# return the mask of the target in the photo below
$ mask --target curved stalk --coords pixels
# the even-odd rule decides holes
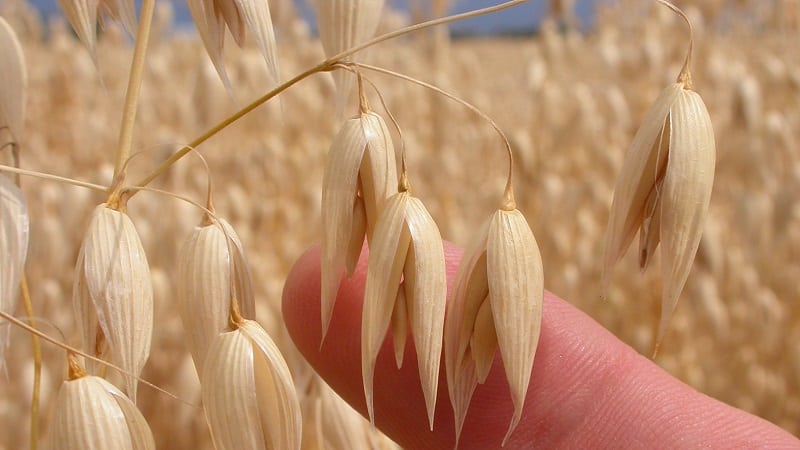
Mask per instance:
[[[516,208],[516,204],[513,191],[513,165],[514,163],[513,152],[509,141],[505,134],[491,117],[470,103],[438,87],[431,84],[397,72],[371,65],[360,63],[348,63],[357,67],[383,74],[394,77],[431,90],[448,98],[460,104],[474,113],[491,125],[503,141],[509,161],[508,168],[507,180],[501,204],[501,208],[505,210],[512,210]]]

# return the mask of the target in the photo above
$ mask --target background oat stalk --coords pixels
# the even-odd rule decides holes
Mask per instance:
[[[155,5],[155,0],[144,0],[142,4],[140,21],[135,42],[135,46],[125,99],[114,173],[114,190],[123,184],[125,176],[125,163],[129,158],[132,145],[133,133],[141,85],[142,81],[151,26]],[[112,198],[117,193],[112,192]]]

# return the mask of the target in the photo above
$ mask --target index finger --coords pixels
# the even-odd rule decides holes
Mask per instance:
[[[699,393],[671,376],[618,339],[588,316],[552,294],[546,293],[543,311],[542,330],[522,419],[505,448],[730,448],[798,448],[800,442],[787,432],[770,423]],[[353,277],[342,282],[325,344],[320,348],[320,256],[318,247],[313,247],[298,260],[287,279],[283,295],[283,316],[291,337],[304,356],[333,389],[364,416],[366,412],[361,375],[360,329],[366,266],[366,250]],[[434,430],[429,430],[413,344],[407,343],[403,367],[397,370],[390,338],[385,340],[376,364],[375,397],[376,426],[405,448],[447,449],[455,446],[453,414],[447,394],[446,377],[441,369]],[[459,445],[459,449],[482,449],[499,448],[509,424],[513,410],[501,359],[497,354],[486,383],[478,386],[472,399]],[[453,279],[461,254],[460,249],[445,242],[449,283]]]

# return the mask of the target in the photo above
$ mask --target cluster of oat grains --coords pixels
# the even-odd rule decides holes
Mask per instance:
[[[140,218],[155,211],[137,198],[126,205],[111,196],[112,209],[102,205],[79,221],[93,217],[80,251],[74,279],[76,316],[71,328],[80,332],[84,353],[103,356],[125,369],[121,376],[90,360],[83,361],[90,373],[108,373],[135,400],[137,379],[162,325],[175,321],[159,313],[158,299],[174,285],[176,309],[187,331],[182,343],[169,351],[190,351],[202,389],[192,401],[203,399],[208,425],[218,448],[312,448],[316,445],[338,448],[386,445],[292,355],[274,306],[255,301],[266,291],[277,297],[281,279],[253,285],[249,271],[257,272],[256,280],[298,253],[281,247],[281,255],[266,255],[271,250],[250,251],[252,270],[245,259],[241,242],[253,242],[258,225],[272,215],[288,225],[300,219],[276,200],[247,201],[251,180],[243,176],[235,188],[225,192],[217,213],[209,204],[201,222],[175,257],[150,249],[160,226]],[[506,198],[479,230],[457,231],[458,236],[475,235],[457,275],[447,313],[441,234],[453,236],[450,218],[434,223],[448,209],[437,199],[411,195],[430,191],[425,168],[414,163],[422,158],[419,134],[405,130],[412,170],[408,172],[381,114],[363,105],[357,115],[341,124],[330,118],[320,128],[342,127],[327,156],[322,193],[323,264],[321,325],[325,336],[341,278],[351,274],[366,239],[370,247],[362,335],[362,370],[369,409],[375,357],[391,324],[397,365],[401,365],[408,333],[413,339],[431,426],[436,396],[441,353],[459,434],[473,390],[486,376],[498,349],[503,360],[514,406],[510,435],[521,414],[535,353],[542,306],[543,280],[539,247],[508,189]],[[719,271],[712,245],[705,254],[699,239],[714,171],[713,138],[705,107],[684,79],[660,96],[630,148],[633,162],[624,162],[612,212],[605,265],[607,270],[619,259],[637,231],[641,231],[642,265],[648,264],[661,240],[664,287],[661,337],[697,250]],[[222,50],[226,28],[240,45],[248,31],[256,40],[258,59],[266,59],[271,83],[280,79],[267,2],[189,2],[214,70],[229,91],[240,89],[241,74],[254,72],[239,62],[227,73]],[[320,33],[326,55],[332,57],[373,36],[382,3],[334,1],[320,3]],[[3,311],[13,312],[27,244],[28,215],[20,191],[3,177],[3,246],[11,250],[2,255],[5,270],[0,288]],[[97,17],[121,18],[128,32],[135,32],[131,2],[65,2],[68,17],[100,66],[109,55],[93,34]],[[65,387],[77,381],[92,387],[92,398],[111,395],[102,408],[122,408],[129,428],[140,430],[142,423],[120,399],[122,393],[94,376],[82,376],[82,368],[72,371],[60,397],[75,396]],[[776,140],[792,140],[785,118],[773,117],[757,125],[758,93],[744,84],[740,90],[742,116],[749,127],[767,127]],[[592,87],[583,85],[574,91],[581,102],[575,113],[581,130],[603,130],[597,111],[605,107],[606,98],[598,100]],[[21,88],[10,99],[1,97],[4,141],[20,143],[23,112],[12,112],[25,102]],[[334,71],[338,106],[325,108],[327,113],[350,110],[357,77],[348,70]],[[530,69],[531,89],[553,96],[550,63]],[[163,177],[177,186],[202,184],[204,177],[192,176],[179,164]],[[306,166],[295,149],[288,149],[273,162],[256,159],[274,168]],[[218,81],[215,77],[198,86],[197,104],[212,118],[220,117],[205,90]],[[629,105],[624,87],[609,91],[607,99],[622,121]],[[536,234],[544,255],[568,239],[543,229]],[[327,147],[323,138],[309,138],[293,118],[286,121],[304,147]],[[298,205],[318,205],[320,193],[301,190],[287,193]],[[554,196],[571,191],[548,176],[544,191]],[[249,224],[241,241],[223,217]],[[538,162],[524,151],[517,173],[525,173]],[[626,64],[610,45],[604,54],[608,64]],[[0,74],[0,78],[22,73],[17,85],[25,84],[23,64]],[[516,149],[528,150],[530,143],[517,132],[511,139]],[[184,235],[192,220],[163,226]],[[590,231],[595,217],[578,216],[577,226]],[[246,171],[248,163],[226,162],[215,167]],[[338,61],[357,71],[360,53]],[[676,174],[694,174],[693,185],[674,182]],[[130,435],[131,448],[146,448],[148,440]],[[345,423],[354,430],[351,437],[337,436],[335,431]],[[66,422],[57,412],[51,420],[50,433]],[[535,223],[542,222],[526,198],[524,208]],[[197,217],[195,207],[180,205],[183,217]],[[148,400],[142,408],[147,418],[159,415]],[[408,110],[395,111],[401,124],[410,123]],[[696,149],[710,149],[697,168]],[[52,282],[33,289],[59,292]],[[581,46],[549,36],[555,45]],[[256,129],[264,125],[244,120],[241,126]],[[165,366],[154,353],[151,368]],[[310,241],[301,239],[285,243],[296,247]],[[387,103],[397,110],[401,101],[389,98]],[[176,277],[166,276],[169,266],[177,267]],[[554,135],[541,132],[537,145]],[[517,183],[529,188],[531,181],[517,177]],[[186,106],[176,99],[173,114]],[[152,70],[158,73],[161,62],[154,58]],[[117,194],[130,195],[124,182]],[[654,53],[649,54],[654,62],[667,59]],[[626,134],[615,128],[610,140]],[[281,63],[295,73],[292,60]],[[268,152],[279,138],[269,137]],[[240,434],[235,424],[249,423]],[[558,122],[558,114],[540,119]],[[180,243],[186,238],[177,234],[171,240]],[[2,52],[20,47],[3,45]]]

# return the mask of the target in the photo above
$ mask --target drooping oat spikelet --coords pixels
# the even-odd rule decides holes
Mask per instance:
[[[133,224],[127,214],[109,208],[101,203],[94,211],[79,253],[73,289],[73,305],[85,352],[104,357],[106,343],[112,361],[128,372],[138,376],[149,357],[153,323],[153,293],[148,265],[143,247]],[[126,393],[136,402],[137,381],[130,376],[125,376]],[[89,364],[89,370],[94,372],[94,364]]]
[[[10,314],[14,313],[19,295],[19,288],[27,255],[29,235],[29,217],[27,207],[21,190],[6,176],[0,174],[0,269],[0,311]],[[4,352],[8,345],[9,331],[8,324],[1,324],[0,329],[0,372],[6,372]]]
[[[373,37],[378,25],[385,0],[324,0],[316,2],[319,33],[320,38],[326,57],[331,57],[368,40]],[[341,70],[333,73],[334,80],[337,87],[337,104],[340,112],[343,108],[345,103],[353,90],[355,83],[352,75]],[[352,60],[358,56],[347,59]]]
[[[628,152],[616,187],[607,231],[603,275],[603,287],[608,285],[611,270],[626,251],[637,231],[640,231],[640,267],[645,269],[658,244],[662,243],[662,274],[663,278],[662,311],[656,345],[656,349],[663,338],[680,294],[687,279],[699,244],[710,201],[715,167],[715,140],[710,118],[702,99],[683,82],[676,82],[665,89],[648,112]]]
[[[539,338],[544,290],[541,256],[533,234],[521,212],[515,209],[509,210],[501,209],[494,213],[485,224],[460,264],[445,325],[445,356],[449,393],[455,414],[456,436],[460,435],[472,395],[477,384],[486,380],[496,349],[500,350],[514,406],[514,414],[505,441],[510,436],[520,420]]]
[[[323,341],[327,332],[340,282],[344,273],[351,275],[360,254],[365,235],[371,239],[379,215],[388,199],[397,189],[397,172],[395,154],[390,134],[382,118],[373,112],[367,112],[347,120],[335,138],[329,151],[323,179],[322,206],[322,289],[321,296]]]
[[[255,302],[249,270],[244,255],[242,245],[232,227],[222,218],[195,228],[182,247],[178,260],[178,269],[177,292],[180,314],[189,339],[190,348],[198,375],[203,375],[203,365],[208,348],[217,336],[227,328],[232,299],[237,300],[241,314],[246,318],[254,319],[255,315]]]
[[[278,82],[280,78],[275,35],[268,0],[234,0],[247,26],[254,37],[257,45],[264,58],[273,80],[273,81]]]
[[[97,376],[87,376],[83,373],[75,374],[71,368],[71,379],[62,383],[54,406],[52,419],[44,447],[49,450],[155,450],[155,443],[147,422],[131,400],[112,384]]]
[[[243,46],[247,28],[254,34],[258,46],[265,59],[270,73],[274,80],[278,81],[279,75],[275,37],[267,0],[187,0],[187,4],[202,41],[211,60],[228,92],[232,94],[232,87],[223,62],[225,30],[227,26],[238,45]]]
[[[0,145],[6,144],[3,139],[2,129],[7,128],[12,140],[18,143],[21,141],[25,114],[26,97],[28,81],[26,66],[23,52],[15,32],[4,19],[0,16],[0,61],[2,61],[2,70],[0,70]]]
[[[136,28],[136,17],[133,0],[57,0],[70,24],[80,40],[88,49],[93,60],[96,56],[97,28],[98,21],[104,12],[113,19],[120,21],[128,32],[135,36]]]
[[[299,404],[290,372],[277,347],[260,325],[254,321],[244,320],[236,330],[219,334],[212,344],[207,355],[202,380],[202,396],[206,416],[216,448],[220,450],[255,449],[300,449],[302,426]]]
[[[390,323],[393,322],[393,333],[399,333],[403,339],[396,340],[395,353],[397,361],[401,364],[407,324],[397,318],[406,314],[409,322],[418,360],[420,377],[430,425],[432,430],[438,383],[438,378],[446,302],[446,282],[443,246],[438,228],[420,200],[414,197],[405,189],[389,199],[377,223],[371,249],[367,272],[362,323],[362,371],[366,401],[370,419],[374,424],[373,395],[373,376],[377,357]],[[401,275],[405,281],[401,285]]]
[[[102,19],[102,15],[104,14],[122,24],[124,28],[130,35],[135,36],[137,32],[137,22],[134,0],[102,0],[99,6],[99,18]]]

